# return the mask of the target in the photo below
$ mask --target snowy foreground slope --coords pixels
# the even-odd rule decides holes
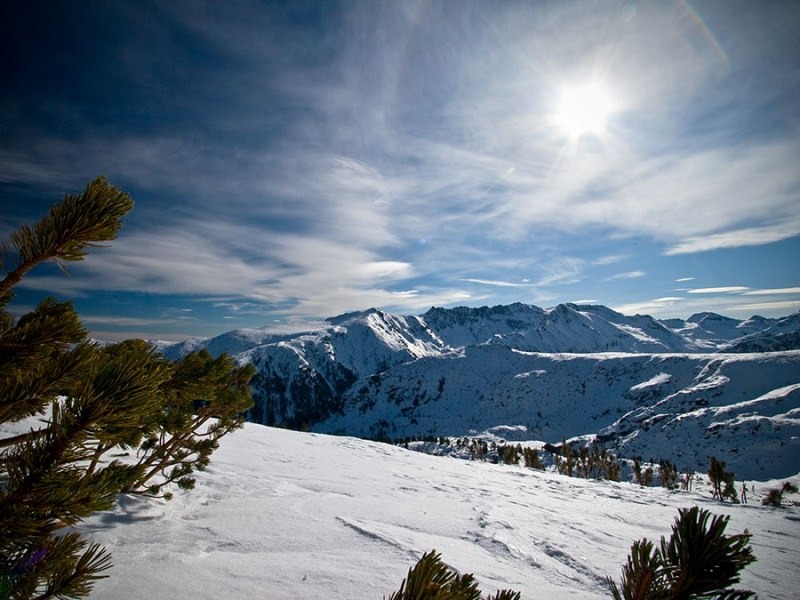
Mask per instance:
[[[207,472],[199,474],[197,488],[168,502],[127,499],[113,511],[89,520],[82,529],[112,552],[115,564],[108,579],[98,582],[92,598],[117,600],[147,598],[381,599],[396,589],[412,564],[425,552],[435,548],[452,567],[475,574],[486,594],[500,588],[518,589],[526,599],[607,598],[606,574],[617,579],[633,540],[667,534],[679,508],[694,505],[731,516],[728,534],[749,529],[758,561],[744,572],[742,585],[757,592],[761,598],[794,599],[800,586],[800,512],[796,509],[769,509],[756,504],[734,506],[712,501],[703,485],[699,494],[646,489],[626,483],[592,482],[514,467],[431,456],[364,440],[287,431],[250,424],[224,439]]]

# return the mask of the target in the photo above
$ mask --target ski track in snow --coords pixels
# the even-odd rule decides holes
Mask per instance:
[[[704,487],[697,493],[674,492],[622,483],[586,481],[528,469],[430,456],[359,439],[293,432],[248,424],[244,429],[224,438],[207,471],[199,474],[196,489],[167,502],[125,497],[115,509],[89,519],[81,528],[113,554],[114,566],[108,579],[99,581],[91,598],[123,600],[146,597],[175,599],[232,598],[313,599],[322,597],[380,599],[397,589],[411,566],[426,552],[436,548],[445,562],[461,572],[474,572],[485,594],[507,587],[521,592],[523,598],[609,598],[605,576],[618,580],[632,542],[643,537],[656,541],[668,533],[679,508],[694,505],[731,516],[728,534],[749,529],[758,562],[745,570],[741,586],[757,591],[761,598],[790,599],[800,587],[800,513],[797,508],[780,510],[751,505],[735,506],[713,501]]]

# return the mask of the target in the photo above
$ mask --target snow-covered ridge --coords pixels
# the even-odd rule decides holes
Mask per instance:
[[[349,337],[355,346],[366,335],[392,351],[408,353],[416,358],[455,351],[466,346],[494,343],[532,352],[706,352],[728,349],[755,336],[766,337],[800,333],[800,312],[780,320],[756,316],[740,321],[712,313],[698,313],[683,321],[676,319],[661,321],[646,315],[627,316],[600,305],[562,304],[550,309],[517,303],[505,306],[481,307],[432,308],[420,316],[395,315],[375,309],[344,314],[324,321],[299,322],[263,328],[234,330],[212,338],[194,338],[178,343],[159,342],[158,346],[169,356],[176,357],[195,349],[206,348],[214,354],[225,352],[236,354],[261,346],[299,339],[320,340],[336,337]]]
[[[796,392],[780,395],[784,410],[764,413],[766,404],[755,400],[800,383],[800,351],[721,354],[718,349],[738,347],[748,340],[800,334],[800,319],[795,315],[778,321],[756,317],[742,322],[705,312],[684,321],[661,322],[648,316],[627,317],[606,307],[566,304],[547,310],[522,304],[507,306],[451,309],[433,308],[419,316],[394,315],[375,309],[343,315],[290,331],[266,329],[234,331],[214,338],[163,346],[164,352],[173,357],[204,346],[214,353],[226,351],[257,368],[253,384],[255,404],[248,419],[260,423],[367,437],[423,435],[467,436],[499,427],[511,427],[511,437],[556,442],[565,437],[597,435],[604,444],[623,454],[668,459],[702,471],[710,454],[721,454],[743,477],[764,479],[800,472],[798,400]],[[713,410],[748,402],[750,414],[724,418]]]
[[[473,308],[461,307],[451,309],[433,308],[421,316],[431,329],[450,345],[456,347],[490,343],[497,343],[522,350],[544,352],[600,352],[605,351],[646,352],[698,351],[702,348],[688,338],[684,338],[648,315],[628,317],[603,306],[563,304],[548,310],[522,304],[514,304],[507,306]]]

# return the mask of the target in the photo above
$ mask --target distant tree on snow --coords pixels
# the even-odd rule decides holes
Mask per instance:
[[[659,461],[659,479],[662,487],[672,490],[679,487],[678,481],[679,477],[676,465],[666,460],[663,459]]]
[[[738,503],[738,495],[735,488],[735,474],[731,471],[726,470],[726,463],[713,456],[709,458],[709,464],[707,473],[712,486],[712,496],[717,499],[722,500],[729,499],[734,503]]]
[[[786,493],[798,493],[798,487],[790,482],[785,481],[780,488],[774,488],[769,490],[767,494],[762,500],[762,505],[766,506],[781,507],[783,506],[783,495]]]
[[[523,456],[524,462],[526,467],[539,470],[545,468],[541,461],[538,451],[534,448],[530,447],[523,448]]]
[[[636,458],[633,462],[633,471],[636,482],[641,486],[648,487],[652,484],[654,476],[654,470],[652,466],[649,466],[643,469],[642,464],[640,459]]]

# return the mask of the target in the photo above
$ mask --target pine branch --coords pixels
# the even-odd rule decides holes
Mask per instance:
[[[35,596],[30,596],[38,600],[47,600],[54,598],[82,597],[90,594],[94,581],[107,577],[100,574],[111,568],[111,557],[100,545],[93,544],[83,551],[87,544],[77,533],[73,532],[63,536],[52,538],[51,546],[45,546],[47,561],[43,561],[42,568],[32,572],[45,581],[43,590],[37,591]]]
[[[64,394],[65,390],[85,380],[86,372],[98,358],[98,349],[90,343],[80,343],[67,352],[56,351],[19,364],[5,365],[5,370],[0,373],[0,422],[15,421],[42,413],[46,405],[56,400],[57,396]]]
[[[666,598],[663,585],[659,580],[663,567],[660,555],[654,551],[653,543],[648,540],[644,539],[633,543],[627,563],[623,570],[621,583],[622,593],[617,587],[614,581],[608,578],[614,600],[653,600],[660,597]]]
[[[422,557],[415,566],[409,569],[407,577],[403,580],[399,589],[389,596],[389,600],[481,600],[481,594],[477,582],[472,574],[460,574],[442,561],[440,554],[433,550]],[[493,596],[487,597],[487,600],[520,600],[520,593],[509,590],[500,590]]]
[[[747,532],[731,536],[723,535],[730,517],[712,515],[707,511],[693,507],[689,509],[681,509],[672,528],[672,535],[669,541],[662,537],[658,549],[648,540],[637,541],[633,545],[619,587],[609,579],[612,596],[617,600],[679,600],[721,598],[741,600],[753,597],[752,592],[731,589],[739,580],[739,572],[756,559],[749,544],[750,536]]]
[[[42,429],[34,430],[33,429],[26,433],[1,439],[0,440],[0,448],[10,447],[25,443],[32,442],[43,437],[47,434],[47,430],[43,427]]]
[[[662,538],[660,551],[666,562],[672,566],[666,575],[674,598],[689,598],[691,593],[699,596],[718,594],[739,582],[739,572],[749,564],[756,560],[749,545],[750,536],[747,532],[731,536],[724,535],[729,520],[728,516],[712,515],[707,511],[694,507],[690,509],[681,509],[673,527],[673,533],[668,543]]]
[[[113,240],[121,226],[121,218],[133,208],[133,202],[127,194],[112,186],[101,176],[90,183],[81,195],[66,195],[63,202],[52,206],[48,215],[32,227],[25,225],[10,236],[15,252],[15,266],[0,283],[0,298],[5,298],[11,290],[31,269],[44,262],[55,259],[59,261],[80,261],[86,254],[86,247],[95,245],[99,242]],[[6,247],[2,264],[9,264],[13,260]]]

